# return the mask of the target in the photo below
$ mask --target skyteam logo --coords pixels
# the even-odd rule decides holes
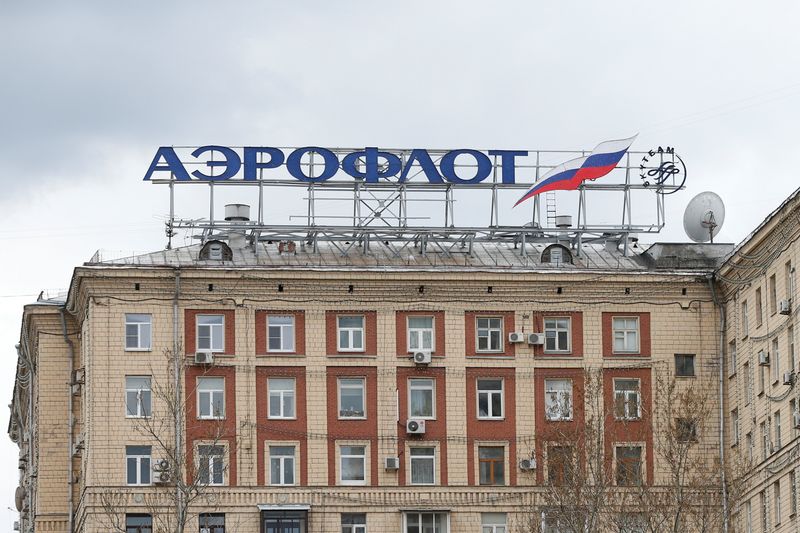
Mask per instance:
[[[593,180],[606,175],[614,169],[627,152],[637,135],[630,138],[603,142],[597,145],[590,155],[570,160],[555,167],[543,176],[516,202],[515,207],[526,200],[541,193],[556,190],[575,190],[586,180]]]

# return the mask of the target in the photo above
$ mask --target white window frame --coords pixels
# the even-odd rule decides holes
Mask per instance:
[[[573,391],[574,387],[573,380],[568,378],[546,378],[544,381],[544,396],[545,416],[548,421],[570,421],[573,419],[574,407],[573,401],[574,395]],[[569,386],[568,395],[565,389],[555,387],[555,383],[567,383]],[[569,411],[568,415],[564,416],[563,409],[565,399],[568,403]],[[561,406],[560,413],[549,409],[549,405]],[[552,403],[552,398],[555,394],[555,404]]]
[[[338,419],[367,419],[366,377],[337,377]],[[363,414],[359,415],[351,415],[343,414],[342,407],[342,389],[360,389],[363,410]],[[344,380],[353,381],[353,383],[343,383]],[[355,380],[360,383],[356,385]]]
[[[297,463],[296,459],[297,451],[297,446],[293,443],[286,444],[275,442],[268,444],[269,468],[269,484],[272,486],[293,486],[297,485]],[[292,448],[292,455],[284,454],[277,454],[273,455],[273,448]],[[273,464],[279,465],[279,475],[280,479],[277,480],[273,479]],[[292,475],[292,482],[286,482],[286,475],[290,471]]]
[[[144,313],[125,313],[125,351],[151,351],[152,347],[152,315]],[[136,346],[128,346],[128,327],[136,327]],[[146,334],[148,341],[146,345],[142,342],[143,334],[143,330],[146,330]],[[137,321],[133,317],[146,317],[146,321]]]
[[[147,486],[152,485],[152,447],[143,445],[128,445],[126,448],[126,486]],[[129,483],[129,470],[130,466],[129,462],[132,458],[135,463],[136,483]],[[150,453],[144,454],[128,454],[128,448],[148,448]],[[146,473],[148,478],[147,482],[142,480],[142,474]]]
[[[507,514],[502,512],[483,512],[481,515],[481,533],[507,533]]]
[[[779,348],[779,340],[777,337],[773,339],[771,344],[770,365],[772,369],[772,381],[777,382],[780,380],[781,376],[780,353]]]
[[[197,378],[197,418],[212,420],[225,418],[225,378],[218,376],[205,376]],[[202,413],[202,397],[207,394],[209,397],[209,413]],[[222,397],[219,403],[222,407],[221,413],[213,413],[213,407],[217,396]],[[211,384],[210,380],[215,380],[214,383],[220,380],[222,384],[222,388],[211,388]]]
[[[732,445],[737,445],[739,442],[739,415],[738,408],[734,408],[731,412],[731,434]]]
[[[198,482],[203,485],[210,486],[222,486],[226,485],[226,465],[227,447],[222,443],[208,444],[201,443],[197,445],[197,458],[198,466],[197,470]],[[220,481],[215,481],[215,461],[219,462]],[[223,451],[220,453],[202,453],[207,449],[215,452],[214,447]],[[208,475],[207,480],[202,479],[204,471]],[[208,463],[204,464],[206,460]]]
[[[748,313],[749,313],[747,300],[746,299],[742,301],[741,308],[742,330],[742,337],[744,338],[748,337],[749,333],[749,318]]]
[[[570,316],[546,316],[543,321],[545,338],[544,354],[566,354],[571,353],[572,349],[571,337],[572,325]],[[560,346],[559,337],[559,333],[566,333],[566,347]],[[548,348],[548,339],[555,339],[555,348]],[[566,326],[564,327],[561,321],[566,321]]]
[[[504,316],[497,316],[488,315],[484,316],[475,316],[475,343],[476,353],[502,353],[504,350]],[[498,342],[497,347],[492,347],[492,339],[494,335]],[[486,348],[480,348],[481,339],[486,339]],[[492,322],[499,321],[499,326]],[[485,320],[485,326],[480,325]]]
[[[342,533],[367,533],[366,513],[342,513],[340,519],[343,522],[345,515],[363,517],[363,522],[357,523],[346,524],[342,523],[341,528]]]
[[[336,314],[337,336],[337,351],[342,352],[365,352],[366,338],[366,316],[362,314]],[[351,326],[342,327],[341,318],[360,318],[361,322],[361,327]],[[357,346],[354,342],[354,333],[359,331],[361,339],[361,345]],[[347,345],[343,345],[341,336],[342,332],[347,332]]]
[[[486,377],[476,379],[476,391],[477,389],[476,399],[477,403],[476,408],[477,419],[482,420],[499,420],[504,419],[505,411],[505,403],[504,398],[505,386],[504,379],[500,378],[492,378]],[[495,389],[481,388],[481,382],[500,382],[500,389]],[[493,403],[494,396],[500,396],[500,413],[494,413],[493,409],[494,401]],[[480,405],[482,397],[486,396],[487,408],[487,415],[481,415]]]
[[[425,530],[425,533],[448,533],[450,532],[450,513],[442,511],[403,511],[403,533],[423,533],[422,525],[423,515],[432,515],[434,523],[434,530]],[[416,515],[418,526],[415,531],[410,530],[409,519],[410,515]],[[441,528],[437,528],[436,525],[437,517],[442,518]]]
[[[409,418],[417,419],[434,420],[436,417],[436,391],[434,378],[408,378],[408,410]],[[412,399],[414,391],[429,392],[431,399],[431,414],[420,414],[413,412],[413,407],[414,403]]]
[[[267,415],[267,419],[284,419],[293,420],[297,418],[296,391],[296,379],[291,377],[272,377],[267,379],[267,394],[268,398]],[[278,388],[277,381],[291,382],[291,388]],[[277,404],[279,414],[273,414],[273,407]],[[291,414],[287,414],[287,407],[291,405]]]
[[[410,446],[408,454],[409,460],[409,475],[408,477],[410,485],[424,486],[425,485],[431,486],[437,484],[437,451],[435,446],[431,444],[428,445]],[[417,462],[421,462],[430,463],[432,475],[432,482],[420,482],[414,480],[414,464]],[[414,456],[413,452],[415,450],[430,450],[430,454]]]
[[[406,331],[407,351],[410,353],[418,351],[430,352],[432,353],[436,350],[435,323],[435,316],[431,315],[406,315]],[[412,319],[430,319],[430,327],[412,327],[411,324]],[[430,334],[430,346],[424,346],[424,340],[426,331]],[[416,336],[416,340],[417,348],[413,348],[413,341]]]
[[[290,314],[268,314],[266,320],[267,326],[267,352],[272,353],[292,353],[296,351],[295,340],[295,316]],[[271,333],[275,329],[278,333],[278,339],[280,344],[280,348],[271,348],[270,341],[272,337]],[[286,319],[290,319],[290,324],[271,324],[270,321],[274,319]]]
[[[781,413],[780,409],[774,412],[773,419],[774,441],[774,446],[776,451],[782,449],[781,420]]]
[[[369,476],[367,459],[368,455],[368,447],[364,444],[338,444],[339,454],[339,469],[338,476],[340,485],[367,485],[367,481]],[[363,479],[353,479],[347,480],[343,479],[344,468],[343,464],[346,459],[351,460],[349,459],[361,460],[362,462]],[[360,448],[363,450],[361,454],[352,453],[347,455],[343,452],[345,448]]]
[[[622,315],[618,316],[612,316],[612,353],[617,354],[636,354],[641,353],[641,348],[640,329],[641,324],[640,317],[636,316],[627,316]],[[631,349],[628,348],[629,340],[632,336],[635,341],[635,348]],[[621,335],[620,340],[622,340],[622,349],[617,349],[618,332]],[[626,321],[635,321],[635,327],[631,328]],[[617,321],[623,321],[620,325]]]
[[[147,418],[152,416],[152,376],[135,375],[127,375],[125,378],[125,406],[126,418]],[[133,379],[140,379],[147,380],[147,388],[141,387],[134,387],[128,383]],[[131,410],[130,399],[130,394],[135,394],[136,401],[135,410]],[[147,409],[145,409],[145,401],[147,405]]]
[[[195,316],[196,324],[196,351],[200,352],[225,353],[225,314],[216,314],[199,314]],[[209,347],[201,347],[200,334],[201,328],[208,328]],[[212,319],[221,318],[221,323],[200,323],[205,319]],[[216,338],[222,339],[218,347],[214,347]]]
[[[621,378],[613,378],[614,399],[613,400],[615,420],[641,420],[641,380],[637,378]],[[635,391],[618,389],[617,383],[623,381],[636,381],[637,387]],[[616,409],[618,396],[623,396],[624,414],[619,417]],[[635,415],[631,414],[629,408],[631,401],[631,397],[635,395],[637,411]]]

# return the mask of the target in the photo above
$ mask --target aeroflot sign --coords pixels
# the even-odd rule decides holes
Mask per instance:
[[[259,171],[284,167],[293,178],[303,182],[323,182],[332,178],[341,170],[351,177],[371,184],[389,178],[400,183],[406,182],[414,164],[430,183],[476,184],[481,182],[491,175],[494,167],[493,159],[498,162],[498,170],[503,184],[514,184],[516,179],[516,158],[527,156],[528,151],[508,150],[496,150],[482,151],[470,149],[457,149],[444,153],[436,163],[426,149],[410,149],[404,162],[396,153],[369,148],[345,154],[341,159],[334,151],[319,147],[308,147],[298,148],[286,153],[281,149],[270,147],[244,147],[241,152],[225,146],[210,145],[200,147],[191,152],[191,167],[202,167],[189,172],[172,147],[160,147],[145,175],[144,180],[157,179],[161,177],[184,181],[217,181],[237,178],[247,181],[259,180]],[[312,176],[309,171],[308,156],[316,153],[314,168],[319,171]]]

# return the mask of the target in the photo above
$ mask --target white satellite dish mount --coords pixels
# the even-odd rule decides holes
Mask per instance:
[[[719,232],[724,222],[725,214],[725,206],[719,195],[710,191],[705,191],[697,195],[690,201],[685,210],[683,222],[686,234],[691,240],[698,243],[709,242],[713,243],[713,239]]]

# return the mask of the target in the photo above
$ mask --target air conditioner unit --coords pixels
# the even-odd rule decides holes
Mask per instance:
[[[794,380],[794,372],[790,371],[791,372],[785,372],[783,375],[783,381],[784,385],[792,385]]]
[[[210,528],[202,527],[204,528],[200,528],[199,532],[202,533],[211,533],[211,529]]]
[[[432,356],[430,352],[422,351],[414,352],[413,357],[414,363],[418,365],[425,365],[430,364],[432,360]]]
[[[409,419],[406,423],[406,432],[410,434],[424,434],[426,430],[425,427],[425,420]]]
[[[764,366],[768,366],[770,364],[769,353],[762,350],[758,352],[759,364],[760,365]]]
[[[155,472],[153,475],[153,482],[157,484],[164,484],[172,482],[172,474],[166,470],[162,472]]]
[[[536,462],[535,458],[531,458],[525,459],[520,460],[519,465],[520,469],[523,470],[528,471],[536,469]]]
[[[170,469],[170,465],[168,459],[159,459],[154,462],[152,468],[154,472],[165,472]]]
[[[545,341],[545,337],[544,333],[532,333],[527,336],[527,341],[529,345],[544,345]]]
[[[511,332],[513,333],[509,333],[508,338],[509,343],[521,343],[525,341],[525,334],[520,332]]]
[[[214,357],[212,352],[195,352],[194,362],[197,364],[213,364]]]
[[[397,457],[385,457],[385,463],[384,461],[385,470],[398,470],[399,468],[399,458]]]
[[[783,300],[780,300],[779,305],[779,313],[783,315],[789,315],[791,312],[791,300],[787,299]]]
[[[795,410],[793,414],[793,421],[795,429],[800,429],[800,411]]]
[[[72,395],[77,396],[79,396],[81,392],[81,383],[75,383],[71,384],[71,391]]]

